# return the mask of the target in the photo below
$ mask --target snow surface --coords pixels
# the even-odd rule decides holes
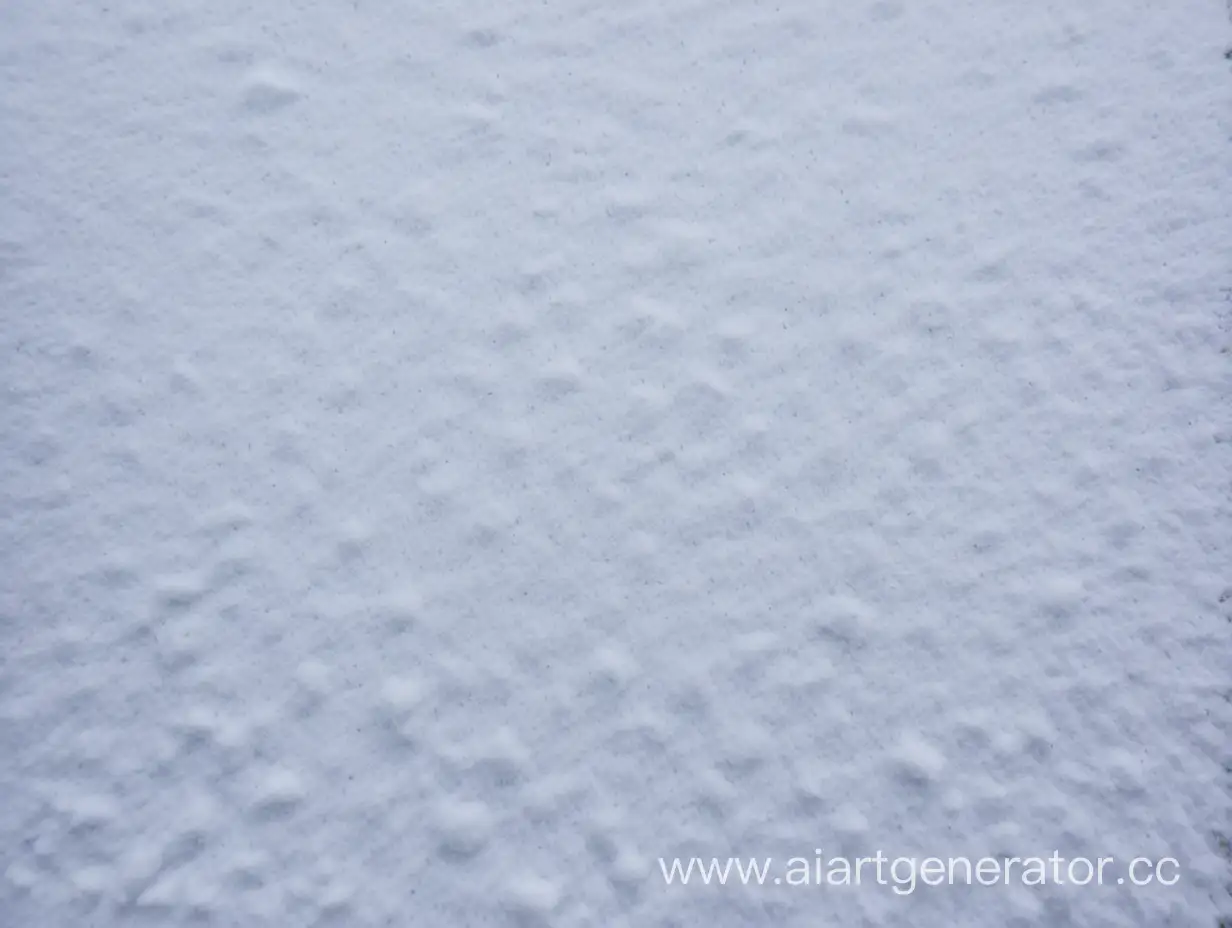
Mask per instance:
[[[1214,925],[1228,906],[1229,464],[1229,23],[1218,0],[534,1],[9,2],[0,7],[0,291],[4,312],[0,572],[0,925],[7,926],[339,925],[768,926]],[[1174,855],[1184,875],[1176,887],[937,887],[901,897],[884,888],[666,887],[659,856],[810,855]]]

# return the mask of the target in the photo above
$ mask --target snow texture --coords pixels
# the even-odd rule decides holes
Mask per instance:
[[[1229,536],[1229,22],[1218,0],[780,0],[181,2],[9,2],[0,7],[0,443],[0,924],[6,926],[769,926],[1214,926],[1228,906]],[[667,887],[655,861],[677,855],[807,855],[1173,855],[1184,873],[1176,887],[937,887],[901,897],[883,888]]]

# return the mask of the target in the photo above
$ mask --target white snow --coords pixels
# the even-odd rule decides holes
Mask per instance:
[[[1232,27],[1218,0],[620,2],[124,1],[66,4],[15,0],[0,7],[0,516],[0,926],[455,926],[1216,925],[1229,899],[1229,367]],[[1175,857],[1177,885],[860,887],[665,885],[660,857],[812,857],[846,855]]]

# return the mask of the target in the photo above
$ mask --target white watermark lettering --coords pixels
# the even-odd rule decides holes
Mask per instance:
[[[827,886],[832,887],[885,886],[898,895],[911,895],[921,886],[934,887],[960,885],[1003,886],[1015,885],[1122,886],[1176,885],[1181,879],[1180,863],[1173,857],[1158,858],[1136,857],[1123,866],[1113,857],[1064,857],[1058,850],[1047,856],[991,857],[888,856],[879,850],[872,857],[827,857],[817,848],[812,857],[791,857],[779,864],[773,857],[657,858],[664,883],[682,886]]]

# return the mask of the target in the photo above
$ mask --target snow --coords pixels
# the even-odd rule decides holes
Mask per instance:
[[[1228,895],[1229,445],[1229,21],[1215,0],[726,2],[284,3],[118,0],[108,4],[7,3],[0,12],[0,289],[4,400],[0,411],[0,925],[612,925],[1209,925],[1232,913]],[[665,886],[659,857],[812,856],[826,854],[1175,857],[1183,877],[1175,886],[819,887]]]

